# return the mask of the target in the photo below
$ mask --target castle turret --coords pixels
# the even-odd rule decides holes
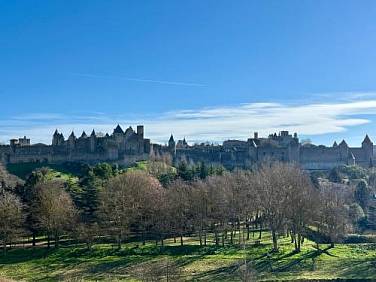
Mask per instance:
[[[56,129],[53,135],[52,142],[52,146],[57,146],[59,144],[59,140],[60,134],[59,134],[57,129]]]
[[[94,128],[90,136],[90,151],[91,153],[95,152],[96,144],[96,134]]]
[[[124,134],[124,132],[120,126],[119,123],[115,129],[114,128],[113,134]]]
[[[340,160],[343,162],[347,163],[348,157],[348,150],[349,148],[346,142],[344,141],[346,140],[342,140],[338,146],[340,154]]]
[[[373,146],[373,143],[370,139],[367,133],[363,141],[362,142],[362,146],[363,148],[371,146]]]
[[[83,131],[81,137],[79,138],[87,138],[87,135],[85,131]]]
[[[74,149],[75,147],[76,137],[73,131],[72,132],[69,137],[68,140],[69,147],[70,149]]]
[[[140,125],[138,125],[137,128],[137,134],[142,140],[144,137],[144,126]]]
[[[172,133],[168,142],[168,147],[171,153],[174,155],[176,154],[176,144],[173,136]]]
[[[339,147],[344,148],[348,148],[348,146],[345,140],[342,140],[339,145]]]
[[[370,139],[368,135],[366,135],[362,143],[362,148],[366,157],[370,167],[372,166],[373,152],[373,143]]]
[[[54,134],[53,135],[52,142],[52,146],[59,146],[64,144],[65,139],[62,133],[59,133],[57,129],[56,129]]]
[[[124,134],[126,138],[127,139],[134,134],[135,134],[135,133],[132,127],[130,125],[121,136],[122,138]]]

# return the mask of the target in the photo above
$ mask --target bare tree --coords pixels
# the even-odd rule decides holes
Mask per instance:
[[[171,223],[172,231],[175,235],[179,235],[180,239],[180,244],[183,245],[183,237],[184,233],[191,229],[191,223],[193,216],[193,212],[191,208],[192,190],[188,183],[179,179],[175,181],[168,187],[166,197],[167,195],[168,209],[169,219]]]
[[[97,223],[85,223],[81,222],[77,224],[75,231],[76,239],[80,240],[80,241],[85,243],[88,250],[91,250],[93,245],[94,244],[97,237],[100,233],[100,229]]]
[[[344,192],[342,191],[342,187],[333,183],[327,183],[321,185],[320,196],[320,202],[319,227],[320,232],[328,237],[331,243],[331,246],[334,247],[334,243],[340,241],[343,237],[347,228],[348,220],[346,211],[345,206],[345,201]]]
[[[22,205],[19,199],[14,195],[9,192],[2,190],[0,193],[0,239],[2,239],[4,255],[7,250],[7,244],[16,236],[21,232],[22,225],[24,220],[23,209]]]
[[[285,210],[287,223],[287,228],[289,229],[292,241],[295,245],[295,251],[299,252],[304,238],[306,228],[312,223],[315,217],[318,205],[317,197],[318,195],[318,191],[313,185],[308,175],[298,168],[293,166],[290,166],[284,177],[286,178],[287,188],[287,205]]]
[[[46,231],[48,238],[48,243],[50,243],[51,236],[53,236],[55,243],[55,247],[59,247],[59,240],[61,235],[65,232],[70,231],[76,219],[77,213],[76,209],[70,196],[64,189],[64,183],[60,181],[47,181],[37,184],[38,186],[35,203],[33,203],[32,212],[42,230]]]
[[[207,231],[209,223],[209,207],[208,190],[204,181],[198,180],[192,184],[192,204],[193,218],[193,222],[196,232],[198,232],[200,245],[207,245]]]
[[[215,243],[217,246],[220,242],[220,233],[222,233],[222,245],[224,245],[224,241],[226,237],[228,225],[229,205],[228,185],[226,182],[226,176],[209,176],[205,181],[208,191],[208,218],[210,227],[212,232],[214,232],[215,239]]]
[[[117,238],[118,248],[121,248],[122,241],[129,231],[132,223],[136,223],[143,233],[143,234],[152,223],[154,212],[156,208],[154,199],[158,197],[159,190],[162,189],[158,181],[153,177],[142,171],[131,171],[112,178],[101,192],[100,197],[100,215],[104,224],[111,233],[115,233]]]
[[[283,231],[286,225],[286,219],[285,210],[288,204],[288,189],[289,185],[285,175],[289,172],[289,166],[281,163],[265,163],[258,169],[256,185],[260,198],[261,211],[267,222],[272,235],[273,251],[278,251],[278,233]]]

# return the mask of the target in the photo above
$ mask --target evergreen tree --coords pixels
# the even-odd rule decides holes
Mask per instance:
[[[332,182],[337,183],[341,183],[342,181],[342,176],[338,168],[334,168],[330,171],[329,176],[329,180]]]
[[[209,174],[208,168],[206,166],[204,162],[201,162],[199,168],[200,168],[200,172],[199,177],[201,179],[205,179]]]
[[[369,188],[367,184],[364,180],[361,180],[357,185],[355,191],[355,195],[354,195],[356,200],[362,208],[363,210],[367,210],[369,201],[371,198],[371,191]]]
[[[99,202],[98,201],[98,195],[101,190],[103,184],[101,179],[96,176],[92,169],[90,170],[87,176],[82,179],[81,184],[82,189],[80,203],[79,207],[82,212],[81,214],[83,222],[90,223],[96,220],[96,213],[98,209]]]
[[[185,161],[182,161],[178,166],[177,171],[178,177],[186,181],[190,181],[193,180],[194,176],[193,169],[189,167]]]

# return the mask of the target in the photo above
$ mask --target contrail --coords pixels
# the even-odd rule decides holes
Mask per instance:
[[[198,83],[182,82],[173,81],[157,80],[145,79],[128,77],[124,76],[103,75],[90,74],[74,73],[71,75],[77,76],[91,78],[112,79],[119,79],[138,82],[142,82],[160,84],[169,85],[182,86],[201,87],[205,87],[206,85]]]

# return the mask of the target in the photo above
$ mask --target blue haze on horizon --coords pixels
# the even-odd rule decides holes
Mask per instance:
[[[208,141],[219,142],[228,138],[247,138],[255,129],[264,135],[286,127],[317,143],[331,144],[344,138],[352,145],[359,145],[366,133],[376,142],[376,51],[376,2],[371,0],[358,1],[320,0],[252,1],[200,0],[182,1],[162,0],[130,1],[68,0],[42,1],[0,0],[0,143],[27,134],[36,142],[49,142],[55,128],[59,128],[67,135],[73,128],[78,136],[83,129],[109,131],[119,122],[124,126],[146,123],[146,135],[156,142],[165,142],[172,132],[179,138],[186,136],[193,141]]]

